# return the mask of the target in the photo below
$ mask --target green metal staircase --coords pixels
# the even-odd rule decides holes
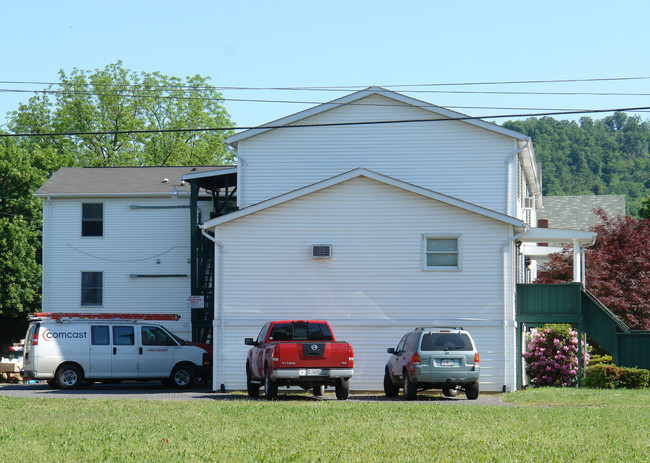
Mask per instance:
[[[568,323],[576,326],[579,334],[585,333],[602,348],[612,355],[614,363],[619,366],[650,369],[650,331],[633,331],[593,295],[582,287],[581,283],[570,283],[568,284],[518,284],[516,291],[516,316],[518,339],[518,354],[520,355],[524,331],[528,328],[550,323]],[[518,372],[518,381],[521,386],[521,372]]]

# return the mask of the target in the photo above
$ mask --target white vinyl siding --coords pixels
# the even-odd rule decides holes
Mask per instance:
[[[185,339],[191,339],[191,317],[186,305],[190,290],[190,263],[189,208],[149,209],[145,206],[176,206],[184,203],[165,199],[145,199],[107,198],[103,201],[104,236],[101,240],[82,238],[79,231],[81,220],[81,200],[67,199],[44,200],[43,310],[47,312],[117,312],[138,313],[142,312],[180,314],[181,321],[166,323],[171,330]],[[81,272],[101,272],[103,277],[102,307],[81,305]],[[150,275],[184,275],[188,276],[133,278],[133,274]],[[131,204],[145,208],[130,208]]]
[[[223,382],[227,389],[245,389],[244,365],[247,348],[242,342],[243,337],[255,337],[266,321],[277,319],[325,319],[331,323],[337,339],[351,341],[355,350],[355,376],[351,379],[354,390],[381,390],[387,347],[394,347],[404,333],[415,326],[435,324],[458,324],[470,330],[481,350],[484,375],[481,380],[483,390],[501,390],[504,383],[504,275],[501,245],[510,236],[508,225],[366,178],[357,178],[335,186],[219,226],[216,239],[220,241],[221,279],[217,289],[216,331],[221,353],[217,359],[217,385]],[[461,272],[422,272],[422,235],[428,233],[457,237],[460,229],[463,237],[463,264]],[[312,259],[311,247],[314,243],[331,243],[333,251],[332,259]],[[223,323],[223,339],[218,338]]]
[[[458,121],[436,121],[389,124],[289,128],[271,131],[240,141],[237,149],[245,160],[239,191],[243,191],[242,206],[247,206],[258,202],[359,167],[367,168],[403,181],[442,193],[501,212],[506,212],[507,157],[512,155],[514,144],[512,138]],[[403,104],[395,104],[389,99],[376,95],[360,100],[358,104],[337,108],[301,121],[305,124],[378,120],[435,119],[436,114]]]

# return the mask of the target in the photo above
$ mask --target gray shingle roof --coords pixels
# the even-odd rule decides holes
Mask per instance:
[[[131,167],[61,168],[36,191],[35,196],[78,196],[101,195],[169,195],[173,185],[178,186],[182,183],[179,179],[182,175],[203,172],[210,172],[233,168],[229,166],[221,167],[209,166],[188,167]]]
[[[595,209],[601,208],[611,217],[615,217],[619,215],[625,215],[625,195],[586,195],[584,196],[544,196],[543,201],[544,209],[537,211],[537,216],[538,220],[548,219],[548,227],[587,231],[599,222],[599,218],[594,212]]]

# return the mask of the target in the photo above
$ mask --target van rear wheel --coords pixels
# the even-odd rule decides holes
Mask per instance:
[[[57,370],[56,377],[56,382],[61,389],[73,389],[79,387],[83,379],[83,376],[80,368],[73,364],[66,364],[68,365],[63,365]]]

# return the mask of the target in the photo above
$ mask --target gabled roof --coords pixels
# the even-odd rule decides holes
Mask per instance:
[[[368,87],[368,88],[316,106],[262,125],[257,128],[246,130],[226,138],[225,143],[235,146],[241,140],[284,126],[295,125],[302,120],[346,104],[352,104],[371,95],[380,95],[417,108],[429,111],[444,118],[459,119],[463,122],[488,130],[523,141],[527,140],[526,136],[518,132],[478,119],[471,118],[470,116],[403,95],[380,87]]]
[[[513,217],[446,195],[430,190],[363,168],[357,168],[352,170],[310,185],[261,202],[232,213],[209,220],[200,225],[201,228],[206,229],[212,228],[270,208],[287,202],[325,189],[355,178],[364,177],[420,195],[446,204],[518,227],[526,227],[525,223]]]
[[[435,119],[443,118],[448,119],[457,119],[461,122],[500,134],[515,139],[518,147],[517,153],[520,158],[530,193],[538,199],[538,204],[542,205],[542,191],[540,167],[536,161],[533,148],[529,137],[518,132],[478,119],[471,118],[470,116],[419,100],[379,87],[369,87],[365,89],[268,123],[253,129],[249,129],[228,137],[224,142],[236,148],[239,141],[282,127],[299,125],[302,120],[347,104],[352,104],[371,95],[380,95],[387,98],[428,111],[436,115]]]
[[[61,168],[34,193],[36,197],[81,197],[104,196],[169,196],[173,186],[181,186],[181,176],[206,172],[213,172],[226,169],[232,169],[232,167],[198,166],[184,167],[104,167],[82,168]]]

